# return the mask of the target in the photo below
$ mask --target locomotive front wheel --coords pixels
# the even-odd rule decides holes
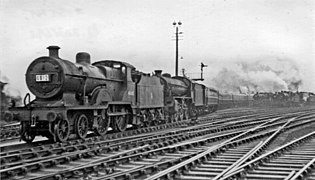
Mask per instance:
[[[31,143],[35,138],[35,134],[30,131],[30,126],[28,122],[22,122],[21,133],[21,139],[24,141],[28,143]]]
[[[115,124],[116,128],[115,129],[120,132],[121,132],[125,131],[127,127],[127,123],[128,119],[126,115],[126,117],[122,116],[117,116],[115,119]]]
[[[57,140],[57,141],[62,142],[66,142],[69,136],[70,130],[70,126],[68,121],[66,120],[59,120],[55,126],[55,133]]]
[[[22,136],[21,137],[22,140],[28,143],[31,143],[35,138],[35,134],[32,133],[27,130],[26,130]]]
[[[86,136],[88,131],[88,119],[86,115],[82,114],[78,114],[75,122],[75,131],[78,137],[82,139],[85,139]]]
[[[108,117],[102,118],[101,116],[97,118],[98,127],[94,129],[94,131],[97,135],[102,136],[103,136],[107,133],[110,123],[110,119]]]

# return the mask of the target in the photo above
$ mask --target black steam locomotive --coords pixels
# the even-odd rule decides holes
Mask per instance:
[[[312,105],[314,100],[314,93],[308,92],[301,92],[295,91],[297,92],[289,91],[281,91],[277,92],[257,92],[253,97],[255,106],[262,106],[283,107],[294,107],[308,105]]]
[[[115,131],[125,131],[128,125],[136,128],[189,119],[196,119],[199,114],[205,112],[213,112],[218,108],[219,94],[217,90],[205,86],[197,83],[185,77],[176,76],[172,77],[168,74],[162,74],[162,71],[156,70],[154,75],[147,74],[137,71],[135,67],[125,62],[110,60],[102,60],[91,64],[89,53],[81,52],[76,55],[76,64],[58,57],[59,46],[49,46],[49,56],[40,57],[34,60],[27,69],[26,76],[26,82],[29,89],[37,98],[30,102],[30,94],[25,95],[23,107],[12,107],[11,110],[15,116],[21,123],[21,139],[27,142],[32,142],[36,136],[43,136],[55,141],[66,142],[70,135],[75,135],[79,138],[84,139],[87,135],[88,131],[94,131],[95,134],[102,136],[107,133],[110,128]]]

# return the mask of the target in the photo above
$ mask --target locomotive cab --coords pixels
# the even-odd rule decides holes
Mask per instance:
[[[132,78],[132,73],[135,69],[135,67],[125,62],[110,60],[105,60],[103,61],[99,61],[92,64],[93,66],[97,67],[103,71],[106,75],[107,80],[108,78],[112,83],[108,84],[108,89],[111,89],[113,96],[113,101],[119,101],[130,102],[134,104],[135,100],[134,88],[136,83]]]

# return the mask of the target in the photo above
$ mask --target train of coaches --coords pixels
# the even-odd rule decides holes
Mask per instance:
[[[81,52],[77,54],[75,63],[60,58],[58,52],[59,46],[49,46],[49,56],[38,57],[29,66],[26,73],[26,83],[30,91],[36,98],[31,101],[29,93],[24,97],[24,107],[10,107],[13,116],[21,122],[21,139],[27,142],[32,142],[36,136],[43,136],[54,141],[65,142],[74,134],[76,138],[85,139],[89,131],[93,131],[97,135],[103,136],[110,130],[120,132],[125,131],[127,127],[138,128],[190,119],[195,120],[200,114],[213,112],[220,108],[250,106],[254,104],[254,100],[258,100],[261,96],[256,96],[221,94],[215,89],[193,81],[186,77],[180,76],[171,77],[171,75],[158,70],[152,75],[137,71],[135,67],[125,62],[112,60],[102,60],[91,64],[89,53]]]

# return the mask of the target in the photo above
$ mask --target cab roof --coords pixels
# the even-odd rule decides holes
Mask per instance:
[[[134,69],[136,68],[132,65],[126,62],[114,60],[102,60],[100,61],[95,62],[91,65],[100,65],[111,66],[113,64],[121,64],[127,67],[129,67],[133,69]]]

